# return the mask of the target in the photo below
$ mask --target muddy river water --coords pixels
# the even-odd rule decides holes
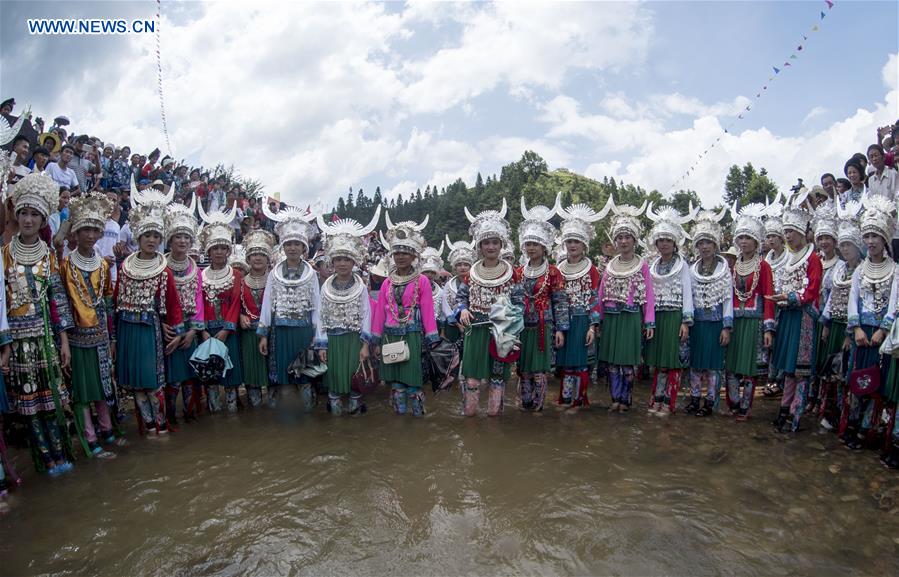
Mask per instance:
[[[138,439],[129,421],[130,443],[115,460],[79,460],[73,472],[53,480],[33,475],[25,452],[18,453],[16,463],[26,483],[11,496],[12,511],[0,518],[0,575],[471,575],[520,574],[687,575],[899,575],[899,476],[880,468],[875,453],[851,454],[830,434],[811,429],[794,438],[773,433],[768,423],[776,409],[771,401],[756,400],[755,418],[742,425],[722,416],[700,419],[682,414],[666,419],[647,415],[640,406],[623,416],[592,408],[571,416],[551,407],[541,416],[520,413],[511,405],[500,419],[458,417],[458,391],[429,396],[429,414],[421,419],[395,417],[380,399],[360,418],[332,418],[322,412],[287,420],[266,409],[208,417],[160,439]]]

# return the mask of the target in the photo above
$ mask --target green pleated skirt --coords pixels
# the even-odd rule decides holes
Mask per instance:
[[[553,343],[552,339],[553,333],[551,325],[546,325],[544,330],[543,347],[543,351],[539,349],[540,340],[538,327],[526,327],[520,336],[521,344],[521,354],[518,361],[518,369],[523,373],[543,373],[550,372],[552,368],[552,363]]]
[[[98,401],[105,401],[100,371],[100,366],[97,348],[88,348],[71,346],[71,390],[74,402],[78,404],[85,404]]]
[[[742,376],[755,376],[759,374],[758,359],[758,338],[760,319],[754,318],[739,317],[734,319],[734,324],[729,344],[726,350],[726,371]]]
[[[817,349],[816,364],[820,372],[823,368],[828,358],[835,353],[841,352],[846,335],[847,322],[831,321],[828,334],[827,339],[820,341]]]
[[[164,384],[164,364],[161,357],[162,335],[155,327],[147,324],[129,322],[120,319],[117,325],[117,356],[116,369],[117,383],[124,388],[131,390],[155,390]]]
[[[288,375],[288,368],[300,351],[305,351],[311,346],[314,333],[314,327],[310,326],[295,327],[289,326],[275,326],[269,344],[269,378],[271,384],[289,384],[295,381]]]
[[[198,337],[195,337],[190,347],[183,349],[179,346],[172,354],[165,357],[165,363],[166,383],[171,384],[180,383],[196,377],[195,373],[193,369],[189,364],[189,360],[196,349],[198,344]]]
[[[883,387],[885,400],[890,403],[895,403],[899,402],[899,362],[891,362],[885,387]]]
[[[324,382],[330,393],[342,395],[351,393],[351,380],[359,366],[359,355],[362,344],[359,334],[354,332],[340,335],[328,336],[327,355],[327,363],[328,369],[324,376]]]
[[[573,369],[576,368],[586,368],[589,363],[588,354],[589,350],[586,344],[586,336],[590,326],[590,315],[582,314],[570,316],[569,329],[565,335],[565,342],[563,347],[557,350],[556,357],[556,366]]]
[[[489,349],[491,338],[491,332],[488,325],[480,325],[468,328],[465,332],[461,372],[466,378],[479,379],[490,379],[493,375],[495,360],[489,353]],[[511,363],[500,363],[502,367],[502,377],[507,380],[511,373]]]
[[[627,366],[638,366],[641,362],[642,318],[640,311],[633,312],[621,312],[613,314],[605,314],[599,344],[598,357],[600,361],[614,365]]]
[[[656,311],[655,322],[656,326],[653,338],[647,341],[645,351],[645,365],[663,369],[679,369],[683,367],[680,358],[680,330],[683,320],[682,311]]]
[[[724,370],[724,360],[725,348],[720,345],[720,336],[723,326],[723,321],[695,321],[690,330],[690,368],[698,370]]]
[[[244,385],[252,387],[264,387],[269,385],[266,358],[259,354],[258,347],[259,338],[255,331],[249,330],[243,330],[240,334],[240,347]]]
[[[774,350],[772,357],[771,365],[777,370],[789,374],[808,375],[813,359],[811,355],[814,335],[814,321],[801,309],[795,308],[781,310],[778,319]]]
[[[407,386],[416,387],[422,387],[422,334],[418,332],[411,332],[404,336],[390,335],[382,335],[382,345],[405,340],[409,348],[409,360],[399,363],[387,364],[380,362],[380,378],[387,383],[400,383]],[[353,366],[354,371],[359,358]]]

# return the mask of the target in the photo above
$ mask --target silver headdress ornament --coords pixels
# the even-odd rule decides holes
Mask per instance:
[[[837,241],[839,245],[844,242],[850,242],[856,245],[860,251],[863,249],[863,237],[860,228],[859,215],[863,207],[860,201],[852,200],[847,201],[843,207],[837,198],[835,204],[836,212],[839,220]]]
[[[808,189],[803,186],[796,194],[792,196],[784,210],[782,219],[784,230],[793,230],[798,232],[803,235],[807,233],[809,224],[812,216],[804,205],[809,193]]]
[[[548,251],[551,247],[556,234],[556,228],[548,221],[560,211],[561,191],[556,196],[554,206],[551,208],[541,205],[534,206],[529,210],[526,206],[523,194],[520,200],[521,213],[524,219],[519,225],[518,231],[519,241],[519,247],[523,252],[525,243],[532,242],[539,244]]]
[[[735,200],[731,209],[731,215],[733,219],[732,232],[734,241],[740,236],[746,236],[755,240],[759,248],[763,245],[765,238],[765,226],[763,221],[766,214],[766,207],[760,203],[750,203],[738,210],[738,202]]]
[[[896,223],[893,215],[896,210],[896,206],[894,202],[883,196],[866,193],[862,199],[862,204],[864,211],[861,220],[861,232],[862,236],[869,233],[877,234],[882,236],[888,244],[891,240],[895,231]]]
[[[242,274],[246,275],[250,271],[245,248],[242,244],[235,244],[231,247],[232,249],[228,259],[228,264],[240,270]]]
[[[15,213],[24,208],[31,208],[42,214],[45,220],[58,208],[59,198],[59,187],[53,179],[42,173],[30,173],[13,185],[12,196]],[[6,172],[0,178],[6,183]]]
[[[562,219],[559,242],[563,245],[568,240],[577,240],[585,244],[589,250],[589,244],[597,237],[594,224],[607,216],[614,203],[610,194],[605,205],[598,213],[591,207],[582,203],[576,203],[567,208],[559,208],[558,213]]]
[[[353,219],[340,219],[326,223],[321,214],[316,216],[317,223],[319,228],[325,236],[324,243],[324,250],[329,260],[338,257],[345,257],[350,259],[359,266],[365,262],[366,252],[361,239],[375,230],[380,219],[381,205],[378,204],[372,218],[368,225],[364,226]]]
[[[707,240],[713,242],[716,246],[720,247],[722,241],[723,233],[720,223],[727,213],[728,209],[725,207],[718,212],[706,210],[702,210],[696,215],[695,222],[692,233],[694,247],[702,240]]]
[[[505,247],[511,246],[510,233],[510,226],[506,218],[508,206],[504,197],[500,211],[490,210],[481,211],[477,216],[473,216],[467,207],[464,208],[465,215],[471,224],[469,228],[469,234],[472,238],[476,249],[480,254],[480,245],[483,240],[490,239],[500,239]]]
[[[231,247],[233,243],[234,229],[230,226],[237,213],[237,206],[235,205],[231,210],[224,212],[220,210],[214,211],[211,215],[206,213],[201,204],[198,208],[201,219],[205,224],[199,234],[199,239],[201,243],[203,252],[208,252],[212,247],[225,245]]]
[[[505,260],[511,264],[515,265],[515,256],[514,249],[509,245],[504,245],[500,253],[500,259]]]
[[[196,239],[198,227],[196,217],[197,196],[193,194],[191,199],[191,203],[188,207],[180,203],[174,203],[169,207],[165,214],[166,240],[167,241],[177,234],[185,234],[191,237],[192,240]]]
[[[621,233],[626,233],[631,235],[635,239],[640,239],[642,236],[642,225],[639,218],[644,212],[647,206],[647,200],[638,208],[628,205],[616,205],[610,195],[611,210],[615,216],[612,221],[611,230],[611,237],[613,240]]]
[[[255,229],[250,231],[245,235],[242,243],[245,250],[247,261],[248,263],[250,257],[256,254],[262,254],[271,262],[273,258],[272,252],[276,242],[274,235],[268,231],[260,229]]]
[[[28,107],[11,126],[4,118],[0,124],[0,146],[4,146],[12,141],[19,133],[24,123],[25,119],[30,117],[30,107]],[[6,176],[12,167],[13,161],[10,153],[4,151],[0,151],[0,175],[4,175],[0,180],[0,198],[6,199],[6,195],[8,188],[8,184]],[[56,205],[53,206],[55,212]]]
[[[424,249],[420,256],[421,265],[420,269],[423,273],[429,271],[438,273],[444,270],[443,260],[442,256],[444,251],[445,245],[442,240],[438,250],[430,247]]]
[[[650,246],[654,248],[657,241],[663,239],[667,239],[673,241],[676,249],[688,235],[682,226],[694,219],[699,210],[699,207],[694,207],[691,200],[687,215],[683,216],[673,207],[665,207],[657,212],[653,210],[653,205],[650,201],[646,210],[646,215],[654,224],[650,233]]]
[[[136,186],[133,173],[131,179],[131,190],[130,201],[132,208],[129,213],[129,222],[133,237],[136,239],[148,232],[156,232],[165,237],[165,215],[174,196],[174,190],[170,189],[169,193],[163,193],[152,188],[144,191],[139,191]]]
[[[385,237],[384,233],[379,233],[382,245],[392,254],[398,252],[411,254],[417,257],[427,245],[426,241],[421,233],[427,225],[429,221],[429,215],[426,215],[421,223],[416,223],[412,221],[405,221],[395,224],[390,220],[389,211],[385,211],[385,216],[386,224],[388,229]]]
[[[291,241],[299,241],[305,245],[307,253],[310,245],[310,237],[314,236],[315,231],[310,222],[314,220],[319,211],[303,210],[290,206],[273,214],[268,208],[267,203],[263,203],[262,208],[264,215],[274,222],[278,223],[275,227],[275,232],[281,244]]]
[[[817,206],[812,221],[812,225],[814,232],[815,241],[820,237],[829,236],[836,240],[838,237],[838,227],[837,214],[836,203],[829,200]]]
[[[765,203],[765,218],[764,223],[765,235],[776,235],[782,238],[784,237],[783,222],[782,218],[784,210],[784,205],[782,201],[782,193],[778,191],[775,195],[774,199],[769,203],[767,197]]]
[[[450,266],[454,268],[457,263],[464,262],[470,265],[474,263],[475,259],[475,252],[472,243],[463,241],[452,242],[447,234],[445,237],[446,244],[449,250],[448,259]]]
[[[74,197],[69,204],[71,227],[73,233],[83,228],[93,227],[103,231],[109,218],[115,207],[115,203],[104,193],[92,192]]]

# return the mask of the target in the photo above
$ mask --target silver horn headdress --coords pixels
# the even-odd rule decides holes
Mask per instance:
[[[354,261],[358,266],[366,263],[366,253],[361,239],[375,230],[380,219],[381,205],[377,205],[375,212],[369,224],[365,226],[353,219],[340,219],[330,222],[325,222],[321,214],[316,217],[318,226],[324,235],[324,250],[328,260],[337,257],[345,257]]]

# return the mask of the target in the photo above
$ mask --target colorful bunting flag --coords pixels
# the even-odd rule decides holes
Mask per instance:
[[[828,5],[828,9],[832,9],[832,8],[834,4],[831,0],[825,0],[826,4]]]
[[[773,67],[773,69],[775,73],[775,74],[779,74],[780,71],[781,70],[776,67]]]

